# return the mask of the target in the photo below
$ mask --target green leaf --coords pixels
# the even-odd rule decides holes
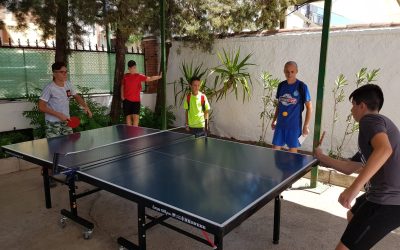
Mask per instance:
[[[252,54],[249,54],[244,57],[244,59],[240,60],[240,47],[235,53],[231,52],[227,52],[224,48],[222,52],[216,52],[221,64],[211,70],[211,73],[216,75],[214,83],[214,88],[215,90],[211,97],[215,95],[218,101],[221,98],[226,96],[228,92],[233,92],[238,100],[238,88],[241,87],[242,88],[243,96],[242,100],[244,101],[250,98],[250,90],[249,86],[252,82],[250,74],[246,72],[247,68],[246,67],[255,64],[247,63],[247,61],[251,58]]]

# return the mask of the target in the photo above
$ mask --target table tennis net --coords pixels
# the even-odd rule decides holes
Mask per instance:
[[[130,157],[144,152],[173,144],[177,142],[194,138],[193,135],[169,131],[163,131],[155,133],[117,142],[111,144],[77,152],[72,152],[64,154],[59,154],[56,164],[53,166],[56,173],[62,172],[65,168],[81,170],[88,168],[92,168],[98,165],[106,164],[108,162],[113,162],[126,157]]]

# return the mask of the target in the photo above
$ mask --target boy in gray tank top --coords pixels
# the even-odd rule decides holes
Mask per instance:
[[[351,185],[341,193],[338,199],[342,206],[349,208],[347,216],[349,223],[336,249],[370,249],[390,232],[400,226],[400,131],[391,120],[379,113],[384,101],[383,92],[379,86],[372,84],[367,84],[357,89],[350,95],[349,99],[352,103],[351,111],[354,118],[359,124],[359,133],[358,142],[359,150],[358,155],[362,162],[349,161],[334,159],[324,154],[320,148],[316,148],[314,153],[322,165],[347,174],[359,172],[358,176]],[[366,191],[363,195],[357,198],[353,208],[350,204],[364,186]]]

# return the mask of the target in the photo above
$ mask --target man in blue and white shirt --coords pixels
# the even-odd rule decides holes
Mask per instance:
[[[284,72],[286,80],[280,83],[276,94],[277,104],[274,117],[271,126],[273,130],[275,130],[272,143],[274,149],[280,150],[282,146],[287,145],[290,152],[297,152],[297,148],[301,145],[298,138],[302,135],[306,137],[309,133],[309,124],[311,119],[312,109],[312,105],[309,91],[306,84],[296,78],[298,71],[297,63],[291,60],[284,65]],[[302,124],[302,112],[305,106],[306,108],[306,114],[304,124]]]

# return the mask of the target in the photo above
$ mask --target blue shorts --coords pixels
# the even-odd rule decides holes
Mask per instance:
[[[301,146],[301,145],[298,140],[299,136],[301,135],[301,131],[297,130],[291,130],[280,128],[275,128],[272,144],[276,146],[282,146],[286,145],[290,148],[297,148]]]

